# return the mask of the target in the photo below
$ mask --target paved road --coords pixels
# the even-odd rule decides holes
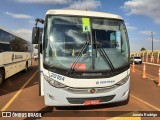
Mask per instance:
[[[87,115],[88,117],[78,117],[84,120],[94,119],[98,119],[94,116],[91,115],[102,114],[113,114],[114,112],[110,113],[110,111],[125,111],[123,112],[118,112],[120,113],[115,112],[115,114],[122,115],[131,113],[133,111],[160,111],[160,106],[159,102],[160,98],[160,87],[156,87],[156,84],[150,79],[142,79],[141,77],[142,69],[142,65],[136,65],[135,67],[138,72],[132,73],[131,71],[131,92],[129,104],[125,105],[117,103],[115,104],[100,105],[96,106],[74,107],[56,107],[45,106],[44,103],[43,97],[38,96],[38,91],[39,87],[38,80],[38,74],[37,70],[38,70],[37,64],[35,61],[33,66],[29,68],[28,72],[24,73],[25,72],[21,72],[6,80],[2,86],[0,88],[0,110],[3,111],[27,111],[42,112],[43,116],[49,116],[54,114],[49,112],[55,111],[58,112],[57,115],[61,113],[62,117],[56,117],[56,119],[60,119],[62,120],[68,111],[69,111],[71,115],[69,116],[79,116],[77,115],[83,116]],[[146,67],[149,69],[147,73],[152,76],[156,77],[157,74],[154,71],[158,70],[158,67],[147,65]],[[97,118],[103,120],[110,119],[115,119],[111,117],[103,116],[105,117],[99,117]],[[143,116],[142,120],[149,120],[153,119],[158,120],[158,118],[153,118],[149,117],[145,118]],[[0,119],[4,120],[9,119],[13,120],[16,119],[20,120],[23,118],[0,118]],[[41,120],[52,119],[54,118],[52,118],[47,117],[45,118],[37,118]],[[69,117],[65,118],[66,119],[70,120],[75,119],[75,117]],[[139,116],[133,119],[140,119]],[[30,120],[31,118],[27,119],[27,118],[24,120]],[[127,118],[132,120],[133,118]],[[122,119],[127,119],[126,117]]]
[[[156,77],[157,80],[158,77],[158,70],[160,65],[159,63],[159,66],[150,64],[145,64],[146,66],[146,73],[150,75],[151,76]],[[136,64],[135,67],[137,70],[142,71],[143,69],[143,64],[139,65],[140,64]],[[154,79],[154,78],[153,77],[153,79]]]

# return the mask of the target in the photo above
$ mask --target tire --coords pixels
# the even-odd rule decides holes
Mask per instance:
[[[26,72],[28,69],[28,64],[26,62],[25,69],[22,71]]]
[[[128,95],[128,98],[124,101],[123,101],[126,106],[128,104],[130,99],[130,95]]]
[[[0,85],[3,83],[4,79],[4,74],[3,70],[0,70]]]

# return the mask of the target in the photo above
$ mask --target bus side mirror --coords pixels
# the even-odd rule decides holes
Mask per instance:
[[[38,44],[40,34],[39,30],[40,32],[39,27],[33,27],[32,32],[32,44]]]

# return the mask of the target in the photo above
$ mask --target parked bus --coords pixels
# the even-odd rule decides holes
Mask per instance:
[[[26,71],[27,71],[28,67],[31,66],[31,57],[33,49],[33,45],[29,42],[25,40],[21,37],[3,28],[0,28],[0,84],[7,78],[23,70]]]
[[[129,42],[127,32],[124,21],[120,16],[112,14],[107,13],[95,12],[91,11],[69,10],[49,10],[46,14],[45,20],[41,19],[36,19],[36,23],[33,29],[32,38],[32,43],[35,44],[39,43],[40,67],[40,95],[43,96],[44,94],[45,104],[51,106],[71,106],[90,105],[110,103],[124,101],[127,103],[129,99],[130,77],[130,64],[129,60],[130,54]],[[44,23],[44,28],[37,27],[37,22]]]

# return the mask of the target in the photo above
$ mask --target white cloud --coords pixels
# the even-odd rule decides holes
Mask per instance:
[[[32,25],[34,25],[35,24],[35,20],[31,20],[28,22]]]
[[[85,9],[89,10],[93,10],[101,6],[101,2],[98,0],[81,0],[83,1],[79,0],[78,1],[74,1],[73,3],[69,5],[70,6],[66,8],[68,9],[72,9],[83,10],[87,10]]]
[[[137,28],[132,26],[128,26],[127,24],[126,28],[127,26],[127,30],[132,31],[136,30]]]
[[[93,10],[96,9],[96,8],[101,6],[101,4],[100,0],[15,0],[16,2],[23,3],[30,3],[39,4],[37,3],[42,4],[58,4],[65,5],[69,5],[69,6],[65,8],[66,10],[66,8],[69,9],[74,9],[87,10],[85,9],[89,10]]]
[[[123,9],[127,10],[127,14],[130,15],[134,15],[132,14],[137,15],[143,15],[153,18],[156,23],[160,24],[160,15],[159,13],[160,9],[159,4],[160,6],[160,0],[130,0],[126,2],[125,2],[123,7],[121,8],[125,8]]]
[[[125,25],[126,23],[126,27],[128,31],[133,31],[137,29],[137,27],[134,27],[130,25],[130,24],[126,22]]]
[[[146,41],[152,41],[152,40],[151,31],[149,30],[145,30],[147,31],[140,31],[141,34],[146,35],[146,37],[149,37],[144,40]],[[154,35],[158,35],[157,34],[156,32],[152,32],[153,33],[153,42],[160,42],[160,39],[155,38],[156,36],[154,38]]]
[[[12,32],[13,32],[20,36],[26,40],[30,41],[31,43],[32,30],[27,29],[24,28],[20,29],[12,30]]]
[[[73,0],[15,0],[16,2],[25,3],[32,3],[39,4],[37,3],[44,4],[67,4],[71,2]]]
[[[151,32],[154,34],[152,35],[154,35],[158,34],[156,32],[149,31],[151,30],[147,30],[145,31],[140,31],[140,33],[146,35],[151,36]]]
[[[160,39],[154,38],[153,37],[153,42],[159,42],[160,42]],[[146,41],[150,41],[151,43],[152,39],[151,38],[147,38]],[[153,44],[154,44],[155,43],[153,43]]]
[[[32,19],[33,17],[29,15],[23,14],[18,14],[9,12],[5,12],[5,14],[14,18],[21,19]]]

